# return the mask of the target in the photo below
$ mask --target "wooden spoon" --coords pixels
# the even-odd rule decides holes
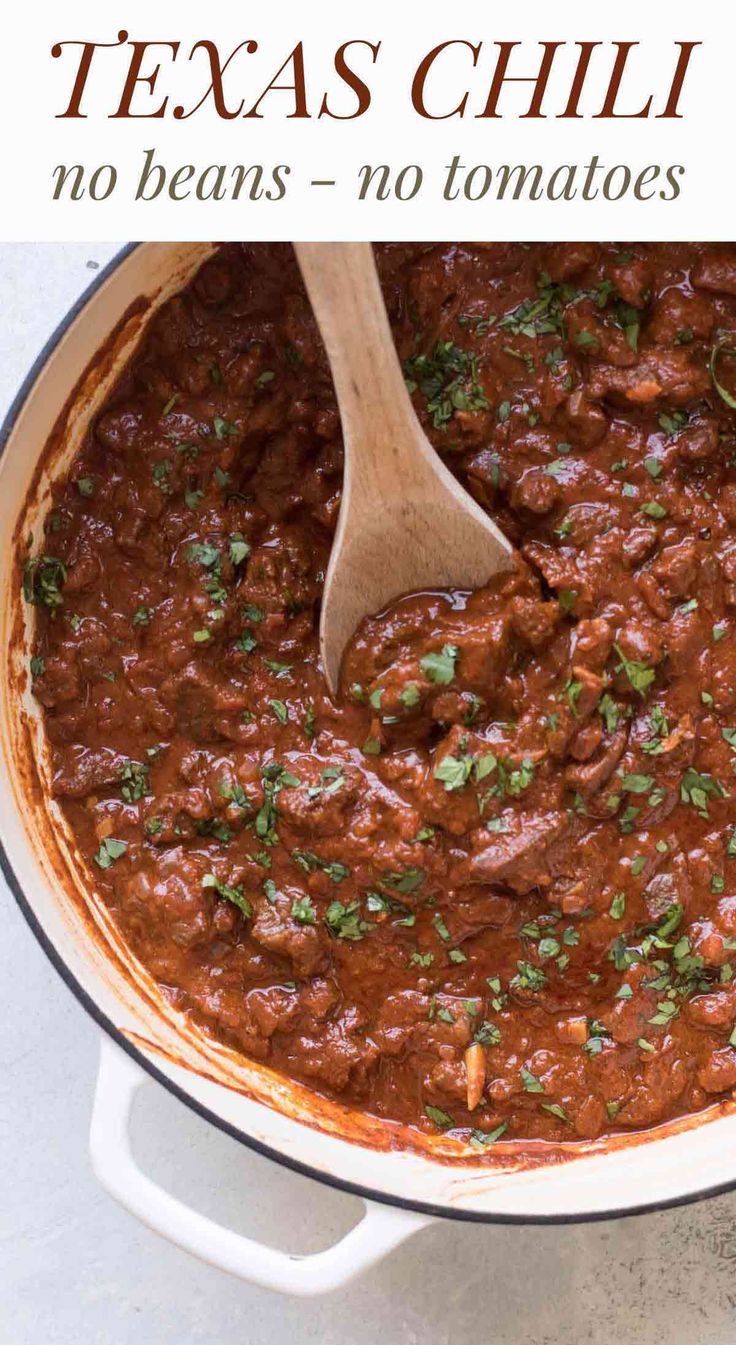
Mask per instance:
[[[327,683],[333,694],[337,691],[343,651],[361,620],[407,592],[448,588],[474,589],[513,565],[513,549],[509,541],[445,467],[418,423],[396,353],[370,243],[299,243],[294,245],[301,271],[329,359],[341,418],[345,452],[344,482],[339,519],[324,586],[320,626],[320,652]]]

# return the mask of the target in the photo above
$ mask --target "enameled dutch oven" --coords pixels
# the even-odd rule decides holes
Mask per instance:
[[[556,1222],[597,1219],[685,1202],[736,1186],[736,1113],[731,1104],[639,1136],[554,1146],[499,1144],[482,1156],[448,1138],[429,1139],[335,1105],[210,1041],[171,1008],[122,943],[89,879],[76,864],[72,840],[44,785],[45,767],[39,712],[29,692],[27,665],[32,613],[24,609],[19,590],[19,552],[29,532],[39,539],[51,481],[67,467],[90,421],[129,358],[155,308],[183,286],[213,248],[203,244],[145,244],[123,250],[96,280],[44,349],[9,412],[2,433],[0,469],[0,642],[7,655],[0,720],[0,837],[5,875],[31,928],[64,980],[101,1028],[102,1056],[91,1125],[91,1153],[95,1172],[108,1191],[152,1228],[216,1266],[275,1289],[305,1295],[333,1289],[376,1261],[434,1217],[494,1222]],[[335,1247],[307,1258],[287,1255],[225,1230],[166,1194],[138,1169],[129,1150],[128,1121],[133,1095],[147,1073],[217,1127],[273,1160],[364,1198],[364,1219]]]

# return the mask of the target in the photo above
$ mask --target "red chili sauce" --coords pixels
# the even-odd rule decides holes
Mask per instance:
[[[223,1041],[330,1096],[381,1116],[476,1137],[567,1139],[645,1127],[701,1109],[736,1086],[736,399],[736,246],[699,244],[387,245],[376,249],[391,320],[417,410],[440,455],[519,547],[518,570],[479,592],[412,594],[363,624],[347,654],[340,697],[327,694],[316,639],[321,587],[340,502],[342,442],[328,366],[289,246],[227,245],[154,317],[140,349],[92,428],[25,563],[25,594],[39,609],[32,687],[44,710],[57,798],[123,935],[173,1003]]]

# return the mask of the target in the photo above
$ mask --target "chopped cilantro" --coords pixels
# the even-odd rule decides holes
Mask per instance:
[[[438,911],[433,917],[432,922],[440,937],[443,941],[448,942],[451,936],[442,916]]]
[[[455,667],[459,654],[459,650],[457,646],[450,644],[445,644],[440,652],[432,652],[427,654],[420,659],[420,667],[430,681],[438,685],[449,685],[452,681],[455,674]]]
[[[32,558],[26,558],[23,569],[23,591],[26,601],[33,605],[47,607],[52,613],[63,604],[62,590],[67,577],[67,566],[60,560],[47,554]]]
[[[517,973],[510,982],[510,988],[515,989],[529,990],[535,992],[544,988],[547,983],[547,976],[540,968],[527,961],[518,961],[517,966]]]
[[[325,921],[329,929],[337,938],[349,941],[360,941],[370,928],[369,924],[359,916],[359,903],[355,901],[346,906],[341,902],[336,900],[330,903],[325,914]]]
[[[648,793],[652,788],[654,784],[654,777],[648,775],[638,774],[626,774],[621,777],[621,788],[626,792],[637,794],[641,794]]]
[[[222,441],[229,437],[237,434],[238,430],[236,426],[228,422],[219,416],[215,416],[213,422],[213,428],[215,436],[218,441]]]
[[[693,767],[689,767],[683,776],[680,786],[680,793],[681,801],[694,807],[701,817],[708,818],[708,798],[723,798],[728,796],[724,786],[710,776],[699,773]]]
[[[709,361],[709,369],[714,388],[725,404],[732,410],[736,410],[736,398],[719,380],[716,372],[718,359],[722,353],[732,357],[735,353],[733,344],[734,338],[733,333],[719,331],[715,342],[711,350]]]
[[[688,415],[684,412],[678,411],[674,411],[670,413],[661,413],[658,417],[658,422],[660,426],[669,437],[673,437],[688,423]]]
[[[202,882],[203,888],[216,890],[217,894],[238,907],[247,919],[252,915],[252,906],[244,894],[242,885],[232,886],[221,881],[212,872],[204,875]]]
[[[448,340],[437,340],[430,354],[416,354],[404,362],[405,377],[410,393],[418,389],[425,399],[427,412],[435,429],[444,431],[457,410],[468,411],[488,409],[489,403],[478,380],[477,358]]]
[[[632,688],[643,697],[655,678],[655,670],[640,662],[627,658],[617,643],[614,647],[621,661],[617,669],[624,672]]]
[[[609,908],[609,914],[612,919],[619,920],[622,918],[625,912],[626,900],[624,892],[619,892],[614,895]]]
[[[233,565],[237,567],[250,555],[251,549],[250,545],[240,533],[233,533],[229,539],[229,556]]]
[[[433,954],[429,952],[423,954],[418,951],[413,951],[410,956],[410,964],[417,965],[423,968],[427,968],[432,965],[434,958]]]
[[[438,763],[433,772],[434,778],[444,784],[446,792],[459,790],[468,782],[473,765],[473,758],[467,754],[460,757],[446,756]]]
[[[149,791],[148,783],[149,767],[142,763],[130,759],[123,767],[120,773],[120,779],[122,783],[121,793],[125,801],[131,803],[139,800],[148,795]]]
[[[454,1126],[454,1120],[449,1114],[438,1108],[428,1104],[424,1109],[427,1116],[438,1128],[445,1130]]]
[[[508,1128],[508,1122],[504,1121],[494,1128],[492,1131],[486,1132],[479,1129],[475,1129],[471,1132],[470,1143],[473,1147],[480,1149],[493,1144],[505,1133]]]
[[[125,854],[128,848],[127,843],[122,841],[110,838],[107,838],[102,841],[98,850],[94,857],[95,862],[101,869],[105,870],[109,868],[111,864]]]
[[[302,924],[311,925],[316,924],[316,911],[311,899],[307,894],[294,900],[292,904],[291,911],[292,917]]]
[[[572,1124],[569,1116],[565,1110],[560,1104],[554,1103],[540,1103],[541,1107],[549,1113],[562,1121],[568,1125]]]

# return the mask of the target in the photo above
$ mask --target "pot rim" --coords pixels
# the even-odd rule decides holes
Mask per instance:
[[[364,1200],[441,1219],[480,1224],[519,1225],[560,1225],[589,1223],[636,1216],[689,1205],[735,1190],[736,1177],[677,1196],[647,1201],[631,1206],[575,1213],[523,1214],[484,1211],[444,1206],[379,1191],[317,1169],[302,1161],[288,1156],[220,1117],[172,1080],[110,1020],[75,976],[52,940],[47,935],[26,896],[4,845],[0,842],[0,869],[22,915],[51,964],[78,1002],[103,1032],[148,1075],[197,1115],[250,1150],[298,1174]],[[51,333],[28,370],[0,423],[0,458],[4,454],[20,413],[33,391],[36,381],[71,325],[106,281],[142,243],[138,241],[124,244],[98,272],[77,298]]]

